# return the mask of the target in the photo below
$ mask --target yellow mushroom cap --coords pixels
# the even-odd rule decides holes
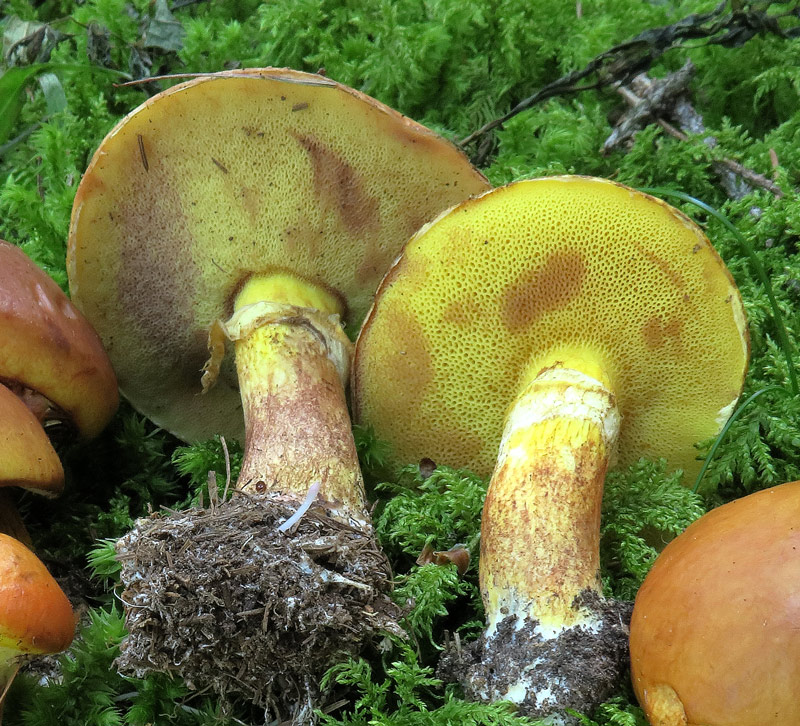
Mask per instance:
[[[73,209],[67,262],[72,296],[97,329],[115,366],[122,391],[141,412],[185,440],[203,439],[215,433],[242,438],[244,429],[234,367],[228,359],[214,388],[201,397],[200,371],[208,357],[207,333],[214,320],[229,318],[236,294],[250,275],[285,271],[329,290],[341,300],[347,324],[356,327],[366,312],[379,281],[409,236],[443,209],[489,187],[485,179],[456,148],[432,132],[370,98],[323,77],[282,69],[261,69],[199,77],[166,90],[137,108],[113,129],[99,147],[79,187]]]
[[[17,384],[44,396],[66,413],[80,435],[88,439],[97,435],[115,412],[118,404],[118,394],[116,380],[108,358],[97,335],[83,316],[51,278],[33,263],[19,248],[0,240],[0,382]]]
[[[632,616],[630,645],[633,686],[650,722],[662,726],[684,726],[688,723],[709,726],[795,726],[800,723],[800,543],[800,480],[767,489],[723,505],[701,517],[662,551],[638,592]]]
[[[39,421],[21,399],[4,385],[0,384],[0,486],[19,486],[44,494],[54,496],[60,493],[64,484],[64,473],[59,459]]]
[[[75,627],[73,611],[69,601],[55,580],[35,554],[19,541],[5,534],[0,534],[0,653],[40,654],[60,652],[68,647],[73,638]]]
[[[449,210],[415,236],[382,283],[358,340],[352,380],[355,420],[373,425],[378,436],[392,443],[398,463],[429,457],[438,463],[469,467],[484,477],[493,471],[506,415],[522,387],[554,354],[589,356],[606,370],[622,416],[618,453],[623,464],[643,456],[666,457],[671,466],[693,474],[699,469],[693,444],[717,434],[740,394],[750,349],[741,299],[727,269],[701,230],[684,215],[660,200],[608,180],[571,176],[523,181],[492,191]]]

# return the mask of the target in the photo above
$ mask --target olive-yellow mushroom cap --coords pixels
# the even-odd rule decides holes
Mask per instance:
[[[73,639],[75,622],[72,608],[67,598],[57,583],[34,553],[16,539],[0,533],[0,655],[7,657],[17,654],[28,654],[33,655],[59,652],[67,648]]]
[[[199,77],[166,90],[132,112],[110,132],[97,151],[79,187],[73,209],[69,239],[68,268],[72,297],[99,331],[117,371],[121,389],[135,407],[163,427],[189,441],[217,434],[243,438],[244,425],[232,355],[227,358],[214,387],[201,396],[200,372],[208,358],[207,333],[214,321],[230,317],[236,295],[249,276],[285,272],[330,291],[340,301],[344,322],[355,330],[366,312],[381,277],[412,233],[447,207],[488,188],[488,183],[456,148],[437,135],[365,95],[320,76],[283,69],[259,69]]]
[[[715,435],[728,417],[742,387],[750,347],[741,300],[730,274],[702,231],[684,215],[658,199],[606,180],[568,176],[524,181],[500,188],[456,206],[416,234],[382,283],[357,343],[353,375],[354,418],[373,426],[378,437],[391,441],[398,463],[428,457],[440,463],[468,467],[487,477],[493,470],[508,410],[524,384],[559,356],[587,355],[606,371],[622,417],[618,459],[623,465],[642,456],[666,458],[672,467],[697,472],[695,443]]]
[[[631,624],[630,648],[633,686],[651,724],[658,726],[796,726],[800,721],[800,622],[800,481],[795,481],[752,494],[716,508],[696,521],[662,551],[637,594]]]
[[[82,437],[91,438],[100,432],[116,410],[118,403],[117,383],[110,362],[97,335],[85,318],[53,280],[30,260],[19,248],[0,240],[0,382],[12,387],[28,389],[53,403]]]
[[[61,463],[40,422],[20,398],[6,387],[0,383],[0,486],[19,486],[45,495],[56,496],[63,489],[64,475]]]

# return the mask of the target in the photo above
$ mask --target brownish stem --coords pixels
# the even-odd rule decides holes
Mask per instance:
[[[244,460],[237,488],[252,494],[279,493],[302,501],[312,485],[319,484],[319,497],[337,518],[362,524],[369,522],[363,485],[340,373],[329,354],[327,334],[305,319],[295,321],[271,323],[258,328],[236,342],[236,360],[244,410],[246,433]]]

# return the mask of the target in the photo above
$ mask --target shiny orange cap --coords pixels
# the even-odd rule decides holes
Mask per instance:
[[[75,620],[71,604],[55,580],[35,554],[19,541],[5,534],[0,534],[0,648],[6,648],[24,654],[42,654],[59,652],[67,648],[72,641],[75,629]]]
[[[64,484],[64,475],[61,463],[40,422],[20,398],[0,383],[0,459],[0,486],[19,486],[45,495],[54,496],[60,493]]]
[[[100,432],[116,410],[118,403],[117,381],[108,358],[98,337],[85,318],[50,277],[34,264],[19,248],[0,240],[0,382],[30,389],[48,399],[61,410],[83,438],[91,438]]]

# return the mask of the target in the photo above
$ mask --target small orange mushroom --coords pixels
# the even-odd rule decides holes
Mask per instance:
[[[64,487],[64,472],[60,461],[39,420],[20,398],[4,385],[0,384],[0,473],[0,484],[18,486],[52,496],[59,494]]]
[[[99,433],[116,410],[118,403],[116,380],[109,360],[97,335],[84,317],[49,276],[32,262],[19,248],[0,239],[0,486],[17,486],[48,496],[56,496],[63,490],[64,476],[62,465],[43,427],[61,423],[82,438],[91,438]],[[24,527],[16,514],[7,518],[14,531],[24,532]],[[4,508],[13,507],[9,499]]]
[[[372,542],[373,534],[345,398],[352,346],[342,324],[357,328],[386,269],[411,233],[446,207],[488,187],[486,180],[453,145],[380,103],[327,78],[285,69],[253,69],[199,77],[158,94],[127,116],[102,142],[78,188],[71,223],[67,267],[73,298],[98,329],[119,375],[121,390],[138,410],[181,438],[193,442],[218,434],[244,441],[244,458],[237,488],[266,507],[277,502],[303,511],[302,526],[321,508],[327,521],[351,527]],[[184,675],[197,666],[197,682],[222,681],[259,699],[271,684],[263,672],[283,672],[294,653],[324,658],[328,650],[316,641],[327,632],[343,640],[351,632],[330,619],[325,629],[301,617],[286,617],[286,636],[260,649],[271,664],[261,673],[254,660],[217,679],[218,663],[198,666],[229,645],[217,632],[214,648],[200,628],[165,645],[162,634],[144,631],[158,620],[148,614],[158,599],[139,569],[144,550],[136,531],[122,541],[123,581],[130,582],[129,637],[122,649],[134,669],[171,668],[179,660]],[[364,598],[385,599],[388,570],[384,561],[379,572],[362,572]],[[158,639],[164,663],[153,663],[150,639]],[[372,626],[360,613],[355,638]],[[295,525],[279,530],[287,547]]]
[[[629,463],[642,456],[665,456],[672,467],[696,472],[694,442],[715,436],[729,415],[741,391],[749,349],[742,302],[728,271],[699,227],[663,201],[609,181],[571,176],[517,182],[458,205],[418,232],[383,281],[358,339],[352,380],[356,421],[373,426],[377,436],[391,442],[399,462],[426,458],[492,475],[482,515],[480,577],[488,627],[480,640],[442,663],[443,672],[461,680],[469,697],[484,700],[512,700],[527,714],[543,715],[569,708],[589,710],[617,684],[626,656],[626,606],[603,599],[599,571],[600,512],[605,473],[610,462]]]
[[[23,399],[28,399],[41,418],[60,421],[70,426],[83,438],[93,438],[103,429],[117,408],[118,398],[116,378],[99,338],[85,318],[50,277],[35,265],[19,248],[0,240],[0,381]]]
[[[17,486],[48,496],[57,496],[64,486],[64,471],[42,424],[62,423],[83,438],[94,436],[104,427],[116,409],[118,398],[115,377],[98,337],[60,288],[19,249],[0,239],[0,486]],[[5,493],[0,497],[0,691],[4,692],[24,657],[62,651],[72,642],[75,625],[72,608],[65,594],[30,548],[31,540],[14,504]]]
[[[796,726],[800,721],[800,608],[800,480],[767,489],[720,506],[697,520],[662,551],[637,594],[631,623],[630,648],[633,686],[652,726]]]
[[[4,694],[6,686],[13,678],[21,662],[27,657],[55,653],[65,650],[73,640],[75,621],[71,604],[44,565],[30,549],[13,537],[0,532],[0,692]]]

